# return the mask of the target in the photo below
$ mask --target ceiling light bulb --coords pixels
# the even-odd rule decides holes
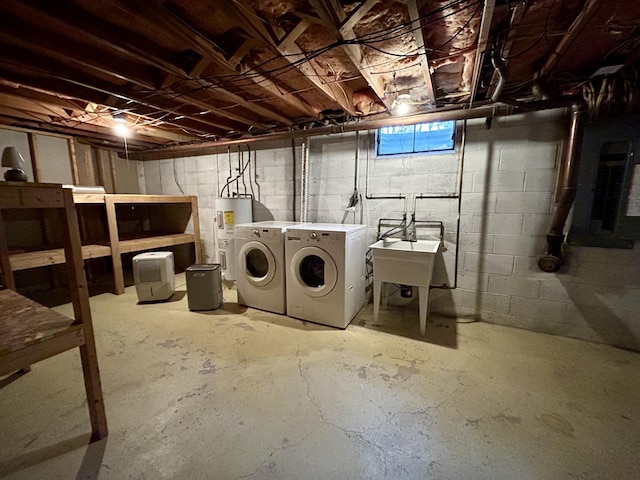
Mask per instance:
[[[396,106],[395,111],[396,115],[403,116],[407,115],[409,113],[410,109],[410,104],[406,103],[400,103]]]
[[[113,130],[115,134],[120,136],[125,137],[129,135],[129,129],[126,125],[118,123],[118,124],[114,126]]]

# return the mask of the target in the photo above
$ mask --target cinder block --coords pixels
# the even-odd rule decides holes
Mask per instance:
[[[464,255],[464,271],[486,273],[495,273],[505,275],[511,275],[513,271],[513,265],[514,257],[506,255],[486,254],[482,254],[474,252],[466,252]]]
[[[493,312],[497,313],[508,314],[510,310],[510,296],[502,295],[481,291],[464,291],[462,307],[473,308],[474,310],[482,315],[486,312]]]
[[[488,273],[483,273],[464,271],[458,271],[458,287],[460,288],[477,291],[487,291],[488,287],[489,275]]]
[[[490,171],[490,176],[487,171],[474,173],[473,184],[473,192],[519,192],[523,191],[525,172],[521,170],[505,171]]]
[[[458,178],[457,174],[432,174],[428,176],[428,185],[426,189],[421,191],[426,194],[455,194],[458,189]]]
[[[464,252],[483,252],[490,253],[493,249],[493,241],[494,239],[492,235],[484,235],[477,233],[460,233],[460,249]]]
[[[540,290],[540,280],[527,278],[501,275],[493,274],[489,274],[487,291],[504,295],[534,298],[538,298]]]
[[[486,148],[479,150],[471,150],[466,152],[464,163],[464,172],[482,172],[488,170],[498,169],[499,165],[499,152],[496,152],[493,148],[490,152]]]
[[[535,170],[527,170],[525,174],[524,185],[524,191],[531,192],[554,192],[557,173],[557,170],[545,169],[537,169]]]
[[[540,320],[556,322],[562,322],[565,317],[567,307],[566,303],[512,296],[511,299],[511,306],[510,313],[516,315]]]
[[[544,145],[538,146],[532,145],[528,145],[524,148],[519,146],[515,148],[505,148],[500,150],[500,170],[512,170],[555,169],[557,154],[557,145],[553,144],[551,145]]]
[[[533,237],[535,236],[509,235],[496,235],[493,244],[493,253],[512,255],[534,255],[538,254],[543,255],[545,252],[546,238],[541,236]]]
[[[462,211],[465,213],[495,213],[496,209],[497,193],[467,193],[462,196]]]
[[[519,233],[522,227],[523,215],[517,214],[489,214],[485,215],[479,214],[473,214],[473,232],[484,232],[488,234],[511,234],[515,235]]]
[[[520,213],[524,214],[531,213],[548,213],[550,208],[551,194],[547,193],[527,192],[518,193],[504,192],[496,193],[497,196],[495,213]]]
[[[552,219],[552,215],[549,213],[544,213],[540,214],[524,214],[523,217],[522,234],[527,235],[544,235],[548,234]]]

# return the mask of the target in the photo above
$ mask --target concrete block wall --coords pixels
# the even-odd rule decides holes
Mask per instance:
[[[196,195],[198,199],[200,228],[204,262],[216,262],[214,233],[215,199],[219,196],[230,175],[235,179],[238,173],[239,159],[244,166],[248,158],[247,148],[243,147],[240,155],[237,148],[232,148],[230,156],[225,149],[209,155],[144,162],[144,171],[145,193],[152,194],[178,195],[183,194]],[[293,192],[293,155],[291,149],[282,143],[269,145],[265,148],[251,151],[252,164],[244,171],[244,180],[240,177],[238,183],[232,181],[222,194],[223,197],[249,194],[254,193],[253,212],[254,220],[292,220]],[[296,159],[300,154],[299,147],[296,147]]]
[[[356,185],[363,198],[355,211],[347,214],[346,223],[367,223],[370,240],[374,242],[379,218],[400,218],[404,211],[415,211],[417,219],[441,221],[445,228],[444,247],[437,258],[432,286],[457,285],[455,289],[432,288],[429,307],[432,313],[480,319],[484,321],[606,343],[640,351],[640,246],[627,250],[566,246],[567,264],[556,274],[541,272],[536,263],[545,250],[545,239],[555,208],[554,193],[567,121],[562,109],[494,119],[490,128],[481,120],[468,121],[462,179],[460,217],[457,198],[415,199],[420,195],[457,195],[461,155],[459,146],[454,153],[386,158],[375,158],[374,132],[360,133],[358,175],[356,182],[356,134],[343,134],[310,138],[310,221],[339,223]],[[213,199],[229,175],[226,151],[215,155],[144,163],[147,193],[180,193],[174,178],[179,180],[184,192],[199,195],[201,227],[207,260],[213,260]],[[257,174],[262,190],[257,212],[264,219],[292,220],[294,201],[298,220],[300,187],[294,200],[292,150],[289,141],[262,147],[257,152]],[[366,194],[371,197],[402,195],[407,199],[367,199]],[[299,140],[296,144],[297,182],[300,174]],[[232,148],[232,166],[237,166],[237,152]],[[418,311],[415,298],[405,305]],[[432,231],[418,231],[424,237],[432,236]],[[459,272],[455,276],[456,258]]]

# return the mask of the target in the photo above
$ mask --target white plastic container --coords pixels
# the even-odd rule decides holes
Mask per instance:
[[[133,256],[133,267],[134,281],[139,302],[161,301],[169,299],[175,291],[175,282],[174,259],[172,252],[147,252]]]

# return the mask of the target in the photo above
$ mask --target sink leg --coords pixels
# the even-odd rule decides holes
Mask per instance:
[[[382,300],[382,309],[385,310],[387,309],[389,296],[389,283],[385,282],[383,282],[382,287],[382,294],[381,292]]]
[[[420,335],[425,337],[426,333],[426,322],[428,314],[429,287],[419,287],[419,306],[420,328]]]
[[[377,322],[379,313],[380,302],[381,292],[381,286],[382,282],[377,280],[374,280],[374,307],[373,318],[374,322]]]

